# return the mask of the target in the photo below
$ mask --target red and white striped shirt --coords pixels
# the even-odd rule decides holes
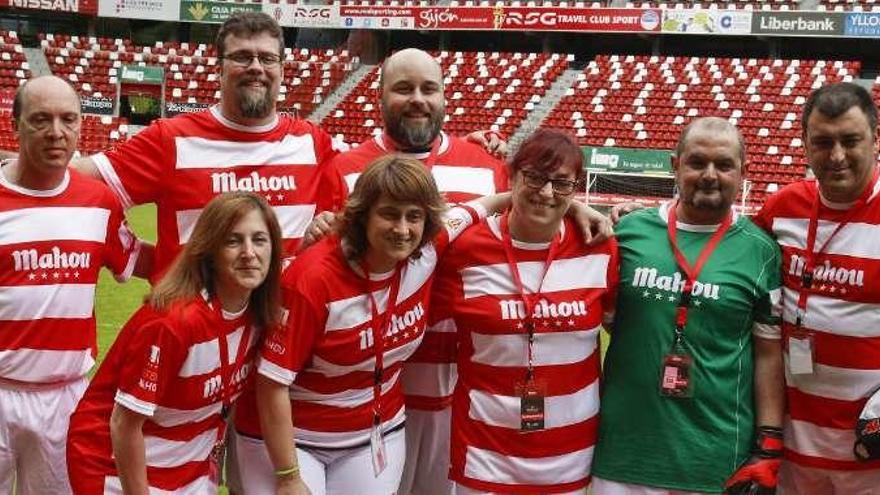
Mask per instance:
[[[531,314],[536,329],[532,353],[535,381],[544,385],[544,429],[521,433],[520,397],[516,384],[524,383],[528,365],[527,308],[520,295],[506,256],[499,217],[492,217],[466,233],[445,255],[436,281],[432,311],[432,327],[457,335],[458,381],[452,404],[451,479],[474,490],[504,493],[547,493],[575,491],[587,486],[598,424],[600,359],[598,341],[603,315],[612,311],[617,279],[617,245],[613,240],[593,247],[585,246],[574,224],[565,219],[558,246],[513,242],[513,255],[526,293],[539,294]],[[550,248],[555,253],[542,281]]]
[[[436,154],[431,170],[438,188],[450,203],[461,203],[479,197],[509,190],[509,183],[506,165],[487,153],[483,148],[460,138],[441,133]],[[448,407],[451,402],[451,391],[455,381],[455,363],[442,350],[455,345],[454,335],[433,331],[429,325],[422,343],[405,365],[402,377],[406,406],[413,409],[437,411]],[[324,182],[332,185],[329,204],[318,207],[334,210],[340,210],[361,173],[372,161],[394,150],[388,148],[391,139],[378,134],[351,151],[340,154],[332,160],[326,171],[332,176]],[[401,153],[425,162],[431,160],[431,152],[414,154]]]
[[[322,166],[344,145],[333,142],[325,132],[313,124],[281,114],[272,122],[263,126],[242,126],[225,119],[216,106],[205,111],[159,120],[120,147],[92,156],[105,181],[117,195],[126,208],[136,204],[156,203],[158,211],[158,238],[154,271],[151,279],[155,282],[173,260],[189,237],[202,208],[217,194],[232,191],[248,191],[263,195],[274,209],[281,225],[286,253],[293,253],[315,213]]]
[[[250,314],[247,310],[235,315],[219,311],[202,296],[188,302],[176,304],[166,313],[161,313],[148,306],[142,307],[124,327],[71,418],[68,440],[69,470],[74,493],[91,493],[95,486],[103,486],[105,490],[120,485],[112,453],[109,422],[114,403],[147,417],[143,427],[148,482],[152,488],[180,493],[207,493],[216,488],[209,478],[212,469],[210,454],[225,431],[225,422],[221,414],[225,398],[228,405],[238,396],[251,370],[255,354],[258,331],[250,321]]]
[[[798,464],[825,469],[855,470],[880,468],[880,462],[858,463],[853,455],[854,429],[858,416],[866,401],[880,386],[880,242],[880,182],[874,182],[867,202],[856,212],[851,213],[848,205],[833,205],[821,200],[814,252],[822,247],[841,222],[848,220],[830,240],[822,252],[816,254],[812,282],[802,326],[814,334],[814,370],[812,374],[791,374],[786,364],[787,397],[789,413],[785,426],[786,458]],[[816,181],[810,180],[789,185],[770,198],[755,219],[756,223],[773,234],[782,248],[783,270],[783,336],[790,335],[795,326],[809,225],[814,203],[819,200]],[[785,359],[788,364],[787,340],[785,338]]]
[[[441,133],[439,137],[439,144],[436,155],[429,165],[439,191],[443,193],[448,203],[462,203],[484,196],[510,190],[506,166],[500,161],[489,154],[481,147],[466,140]],[[400,152],[391,147],[391,140],[382,135],[378,135],[360,144],[357,148],[336,156],[325,170],[329,176],[325,182],[330,188],[330,194],[323,197],[319,207],[325,210],[337,211],[341,210],[357,179],[367,166],[376,159],[390,153],[396,153],[419,160],[427,164],[431,159],[431,152],[417,153]]]
[[[53,189],[44,191],[29,190],[10,183],[0,169],[0,379],[42,384],[75,380],[85,376],[94,364],[97,349],[94,310],[95,287],[101,266],[109,267],[119,281],[127,280],[132,274],[141,244],[127,227],[121,206],[110,190],[99,181],[85,177],[74,171],[68,171],[60,185]]]
[[[338,238],[326,238],[297,258],[284,274],[285,305],[289,316],[285,326],[269,335],[262,351],[258,372],[266,377],[290,387],[295,437],[298,445],[331,448],[350,447],[368,444],[374,409],[374,369],[376,358],[371,326],[372,314],[366,279],[343,257]],[[449,243],[485,213],[455,207],[446,214],[446,229],[432,242],[423,246],[421,258],[408,260],[402,267],[396,303],[387,328],[383,330],[383,370],[379,406],[384,432],[397,427],[404,421],[404,407],[400,381],[402,364],[415,350],[421,341],[427,319],[428,297],[438,259]],[[372,282],[380,285],[372,293],[380,317],[385,316],[393,274],[369,274]],[[246,405],[240,404],[236,414],[236,428],[247,435],[260,436],[255,416],[242,410]]]

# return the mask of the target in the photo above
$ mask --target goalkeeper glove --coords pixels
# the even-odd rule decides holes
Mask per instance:
[[[861,462],[880,459],[880,390],[877,390],[867,402],[859,417],[856,427],[856,441],[854,447],[854,454]]]
[[[783,437],[781,428],[765,426],[760,426],[756,441],[756,448],[751,458],[738,469],[730,479],[725,483],[724,495],[771,495],[775,494],[778,477],[778,472],[783,453]]]

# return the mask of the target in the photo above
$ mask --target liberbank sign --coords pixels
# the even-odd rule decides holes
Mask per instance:
[[[753,12],[752,17],[752,24],[751,35],[812,36],[844,36],[844,14],[839,12],[800,12]]]

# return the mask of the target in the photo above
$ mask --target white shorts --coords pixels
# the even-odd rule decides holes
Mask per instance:
[[[11,388],[6,384],[0,383],[0,494],[12,493],[12,487],[15,482],[16,494],[65,495],[71,493],[66,464],[66,446],[69,418],[88,385],[88,380],[84,378],[55,387]]]
[[[405,432],[402,428],[385,436],[385,444],[388,461],[386,469],[377,477],[373,473],[370,445],[346,449],[330,449],[296,448],[296,454],[301,476],[312,495],[393,495],[397,493],[402,473],[405,453]],[[244,495],[272,495],[276,494],[274,470],[263,441],[239,434],[236,437],[236,454],[239,465],[238,470]]]
[[[456,483],[453,483],[454,495],[502,495],[504,494],[493,492],[488,492],[476,490],[472,489]],[[554,494],[555,495],[584,495],[587,493],[586,488],[579,490]]]
[[[451,406],[439,411],[428,411],[407,409],[406,432],[406,459],[399,494],[404,495],[450,495],[454,493],[454,484],[448,479],[450,460],[450,430]]]
[[[592,495],[709,495],[703,492],[698,492],[674,490],[623,483],[602,479],[597,477],[593,477],[592,486]]]
[[[875,495],[880,492],[880,469],[857,471],[830,470],[801,466],[791,462],[783,461],[779,475],[779,492],[784,495]]]

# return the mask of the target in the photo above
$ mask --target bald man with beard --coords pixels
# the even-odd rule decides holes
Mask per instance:
[[[506,167],[481,147],[441,131],[445,115],[445,100],[442,67],[430,54],[418,49],[404,49],[387,58],[382,67],[380,78],[381,98],[380,102],[385,126],[383,133],[365,141],[355,149],[338,155],[327,169],[332,187],[330,210],[340,210],[363,169],[376,158],[385,154],[394,153],[418,159],[432,172],[438,187],[449,203],[458,203],[509,189]],[[451,395],[457,377],[454,362],[449,362],[444,349],[455,345],[454,334],[440,331],[440,326],[435,325],[428,328],[421,346],[404,367],[402,377],[407,409],[407,458],[399,494],[440,495],[451,493],[453,484],[448,480],[449,458],[449,431]]]

